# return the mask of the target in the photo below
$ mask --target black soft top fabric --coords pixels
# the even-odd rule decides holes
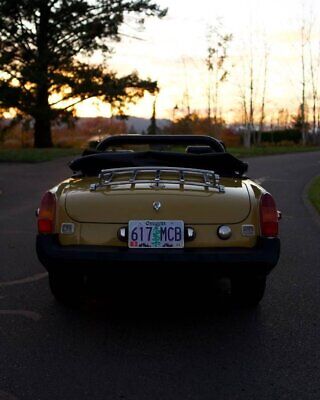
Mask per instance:
[[[88,155],[85,155],[71,162],[69,166],[75,172],[81,173],[88,176],[97,176],[101,170],[105,169],[129,167],[154,166],[179,167],[202,169],[210,170],[214,171],[222,176],[242,176],[247,170],[247,164],[228,153],[194,154],[189,154],[169,152],[149,151],[145,152],[135,152],[121,153],[111,152],[109,153],[105,152]]]

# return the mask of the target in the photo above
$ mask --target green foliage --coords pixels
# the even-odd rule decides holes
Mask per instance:
[[[40,149],[25,148],[23,149],[0,149],[0,162],[20,162],[35,163],[49,161],[63,157],[75,157],[81,154],[83,150],[75,148],[68,149],[64,148]],[[312,146],[271,146],[267,147],[253,147],[249,149],[238,147],[234,148],[228,146],[227,151],[237,157],[244,158],[255,156],[260,156],[291,153],[315,151],[319,151],[320,147]],[[311,195],[319,205],[319,212],[320,210],[320,202],[319,198],[320,190],[320,180],[319,178],[317,185],[312,193],[316,193]],[[186,148],[182,147],[180,151],[184,152]]]
[[[304,127],[305,131],[308,131],[310,127],[310,124],[306,121],[304,120],[306,111],[306,105],[300,104],[298,111],[298,113],[292,117],[292,125],[293,129],[298,129],[301,133]]]
[[[163,133],[170,134],[195,134],[208,135],[212,136],[219,137],[225,121],[219,120],[215,123],[207,118],[200,117],[197,113],[192,113],[181,118],[171,123],[167,126],[163,128]]]
[[[292,153],[310,152],[315,151],[319,151],[320,147],[318,146],[285,145],[279,145],[273,146],[253,146],[250,148],[238,147],[234,148],[230,147],[227,147],[227,151],[233,155],[240,158],[254,157],[257,156],[278,155]]]
[[[265,143],[278,143],[286,141],[287,142],[292,142],[298,144],[301,140],[301,131],[298,129],[287,129],[285,130],[271,131],[267,132],[263,132],[261,136],[261,141]]]
[[[51,145],[50,128],[50,121],[63,117],[72,111],[74,105],[88,98],[97,97],[109,103],[121,114],[128,103],[137,101],[147,91],[154,92],[158,85],[150,80],[141,80],[135,72],[120,78],[104,65],[92,65],[88,60],[97,51],[107,54],[112,53],[111,41],[120,41],[121,35],[119,28],[129,14],[135,16],[137,24],[143,24],[143,15],[162,17],[167,13],[151,0],[136,0],[132,1],[116,0],[14,0],[0,0],[0,73],[2,78],[0,84],[0,109],[15,109],[19,115],[32,117],[35,121],[36,145]],[[50,95],[59,94],[59,99],[49,103]],[[41,141],[41,136],[37,139],[37,133],[43,136],[47,135],[46,140]],[[58,108],[64,101],[68,101],[68,105]]]
[[[318,211],[320,214],[320,176],[318,176],[318,177],[314,179],[308,193],[309,198],[311,202],[315,207]]]

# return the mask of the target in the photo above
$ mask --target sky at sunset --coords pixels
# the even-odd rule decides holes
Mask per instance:
[[[131,19],[120,29],[124,35],[135,36],[138,40],[124,36],[122,42],[114,44],[115,53],[108,63],[122,75],[137,70],[142,78],[149,77],[158,81],[161,91],[157,101],[157,117],[172,118],[174,106],[178,106],[177,113],[182,115],[186,107],[186,93],[188,93],[191,110],[206,112],[207,103],[206,96],[208,84],[208,76],[205,65],[208,27],[216,24],[217,17],[223,22],[225,33],[232,33],[234,37],[229,50],[230,57],[229,64],[230,75],[228,81],[222,85],[220,108],[221,114],[229,121],[236,119],[239,113],[241,99],[240,93],[247,85],[249,47],[254,53],[255,94],[257,105],[261,96],[264,42],[269,48],[267,99],[267,109],[270,117],[279,108],[288,108],[291,113],[298,108],[301,89],[301,78],[299,28],[303,16],[313,24],[312,43],[314,54],[319,55],[319,45],[320,39],[318,18],[320,11],[320,2],[295,0],[271,0],[267,1],[257,0],[224,0],[223,2],[214,0],[200,0],[193,2],[178,0],[158,0],[159,5],[169,8],[168,15],[162,20],[148,19],[143,30],[137,30]],[[88,101],[78,107],[78,115],[109,115],[108,106]],[[138,104],[127,111],[132,115],[150,117],[152,109],[152,96],[147,96]],[[93,59],[98,63],[100,58],[98,53]]]

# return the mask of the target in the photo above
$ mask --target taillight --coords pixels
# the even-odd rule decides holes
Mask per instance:
[[[274,237],[278,236],[278,213],[275,202],[272,196],[268,192],[261,197],[260,204],[260,217],[261,235],[267,237]]]
[[[56,201],[55,195],[50,192],[46,192],[42,198],[40,207],[38,215],[38,233],[53,233],[55,224]]]

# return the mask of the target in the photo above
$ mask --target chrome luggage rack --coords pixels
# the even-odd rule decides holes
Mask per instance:
[[[199,169],[172,167],[161,167],[154,166],[150,167],[133,167],[109,169],[101,170],[99,176],[99,182],[90,185],[90,191],[96,191],[98,188],[125,185],[131,185],[131,188],[137,184],[149,184],[153,188],[162,188],[166,184],[173,184],[178,185],[182,188],[187,185],[202,187],[208,190],[209,188],[216,189],[221,193],[225,192],[224,186],[220,184],[220,176],[213,171]],[[161,175],[164,173],[168,174],[172,173],[177,175],[179,179],[163,179]],[[138,179],[138,174],[152,174],[153,176],[149,178]],[[128,177],[122,180],[118,178],[126,174]],[[190,179],[196,176],[200,177],[199,181]]]

